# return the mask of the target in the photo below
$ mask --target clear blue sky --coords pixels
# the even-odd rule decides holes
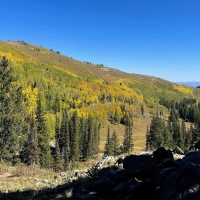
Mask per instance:
[[[162,78],[171,81],[200,81],[200,0],[1,0],[0,5],[1,10],[0,13],[0,40],[21,40],[55,50],[79,60],[102,64],[106,66],[119,69],[126,72],[150,75]]]

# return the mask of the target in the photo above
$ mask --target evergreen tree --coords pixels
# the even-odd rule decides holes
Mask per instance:
[[[186,149],[187,147],[185,142],[188,135],[187,134],[185,121],[183,120],[182,119],[181,128],[181,133],[182,139],[181,143],[182,143],[180,147],[183,149]]]
[[[70,159],[71,159],[73,163],[77,161],[79,161],[80,156],[79,147],[79,138],[80,132],[79,128],[80,128],[79,120],[77,111],[75,111],[72,115],[70,122]]]
[[[111,155],[112,153],[112,144],[110,134],[110,128],[108,125],[107,132],[107,138],[104,151],[104,155],[107,156]]]
[[[47,131],[46,122],[44,115],[44,112],[41,103],[40,99],[39,97],[37,102],[36,119],[37,130],[38,138],[38,144],[40,155],[40,163],[41,167],[50,168],[52,164],[52,159],[50,149],[50,144],[49,146],[50,139]]]
[[[163,133],[163,147],[166,148],[171,148],[173,144],[173,143],[170,131],[168,128],[169,127],[165,124],[164,120],[162,120],[161,125]]]
[[[151,149],[150,144],[151,140],[150,136],[149,132],[150,134],[149,130],[149,126],[147,125],[146,139],[146,151],[150,151]]]
[[[94,156],[94,146],[93,148],[94,142],[94,125],[92,116],[89,116],[88,119],[88,130],[87,145],[87,151],[86,149],[87,153],[87,158],[90,158],[93,154]]]
[[[173,103],[170,113],[169,119],[172,123],[173,122],[177,120],[178,120],[178,113],[176,112],[174,104]]]
[[[54,164],[55,165],[54,170],[57,172],[62,171],[63,167],[61,156],[60,151],[59,145],[58,141],[56,141],[55,145],[55,149]]]
[[[63,169],[63,165],[61,157],[60,148],[59,142],[60,140],[60,132],[59,121],[59,117],[60,116],[56,115],[55,133],[55,145],[54,160],[54,171],[61,171]]]
[[[181,129],[179,119],[179,115],[175,109],[175,106],[173,106],[171,110],[169,118],[169,122],[171,126],[170,125],[170,130],[173,142],[173,143],[172,147],[177,146],[181,148],[184,148],[184,143],[183,136],[181,132]],[[178,109],[178,104],[176,106]]]
[[[88,158],[88,154],[87,156],[88,150],[88,139],[89,141],[88,136],[88,120],[83,117],[82,117],[80,122],[81,134],[80,145],[80,149],[81,153],[80,154],[83,160],[89,159]]]
[[[113,155],[114,156],[115,156],[119,155],[120,151],[120,148],[119,139],[117,135],[115,129],[114,131],[111,138],[113,146],[112,145],[113,151],[112,149]]]
[[[148,145],[150,146],[151,150],[154,150],[164,146],[164,143],[167,143],[164,138],[164,135],[167,134],[166,129],[164,122],[161,118],[153,116],[150,126],[150,128],[149,132],[147,136],[148,137],[147,139],[149,143]]]
[[[69,142],[69,123],[68,125],[69,121],[68,116],[66,109],[63,109],[62,114],[62,119],[60,132],[59,141],[58,139],[59,143],[59,146],[64,168],[64,170],[66,170],[69,162],[70,149]]]
[[[193,132],[193,142],[196,142],[200,140],[200,116],[198,116],[197,118],[196,116],[195,125],[195,130]]]
[[[128,127],[126,124],[125,129],[124,137],[123,144],[122,153],[127,153],[129,149],[129,142],[128,131]]]
[[[94,126],[94,141],[93,146],[94,154],[98,154],[99,150],[100,136],[99,134],[100,130],[100,125],[97,119],[96,120]]]
[[[80,156],[82,160],[85,160],[86,158],[86,132],[85,127],[86,129],[85,125],[86,121],[84,117],[81,117],[80,122],[80,131],[81,129],[79,144]]]
[[[56,95],[55,101],[54,102],[53,109],[55,113],[60,112],[61,108],[61,100],[59,95]]]
[[[55,129],[55,141],[57,141],[59,146],[61,145],[59,145],[60,135],[60,122],[58,112],[56,115]]]
[[[181,133],[179,120],[174,120],[172,123],[172,132],[173,136],[174,146],[176,146],[176,145],[180,147],[183,146],[183,139]]]
[[[125,131],[123,145],[123,153],[131,153],[133,149],[133,139],[132,126],[130,125],[126,125],[125,127]]]
[[[37,128],[35,122],[35,121],[33,113],[31,113],[30,120],[30,126],[29,143],[28,150],[29,158],[29,162],[27,162],[31,165],[39,164],[39,152],[38,147],[37,132]]]
[[[124,137],[123,145],[122,149],[123,153],[131,153],[133,149],[133,131],[132,133],[133,121],[131,115],[127,113],[126,116],[126,123]]]
[[[192,124],[190,128],[190,129],[186,131],[186,135],[185,139],[184,143],[185,141],[185,149],[188,149],[192,144],[192,132],[193,132],[192,128],[193,130],[192,126]]]
[[[26,115],[22,103],[22,88],[18,87],[16,83],[17,79],[14,75],[14,70],[5,57],[3,57],[0,63],[0,148],[0,161],[7,161],[15,163],[18,162],[20,153],[24,144],[23,143],[27,135],[25,137],[25,133]]]

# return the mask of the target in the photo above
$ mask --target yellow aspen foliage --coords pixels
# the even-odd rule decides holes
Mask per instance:
[[[181,85],[174,85],[176,84],[173,85],[174,89],[175,89],[182,93],[188,94],[192,94],[192,89],[189,87]]]
[[[0,43],[0,57],[6,56],[7,59],[12,61],[13,62],[32,62],[32,63],[36,61],[32,58],[27,56],[20,52],[15,50],[16,49],[10,48],[6,46],[1,42]]]
[[[114,116],[117,123],[120,123],[120,121],[122,117],[122,111],[120,105],[118,105],[120,104],[116,105],[115,110],[115,115]]]
[[[48,113],[45,115],[47,130],[50,138],[53,139],[55,136],[55,126],[56,120],[54,114]]]
[[[36,110],[37,106],[37,102],[38,92],[37,88],[32,89],[31,86],[27,86],[29,87],[25,87],[27,88],[23,90],[22,93],[25,97],[25,102],[27,109],[27,110],[29,114],[34,111]]]
[[[59,67],[55,65],[51,66],[62,71],[69,74],[70,75],[74,76],[75,77],[79,77],[74,73],[73,73],[66,69],[59,68]]]
[[[40,50],[40,53],[46,55],[50,53],[49,51],[44,50]]]

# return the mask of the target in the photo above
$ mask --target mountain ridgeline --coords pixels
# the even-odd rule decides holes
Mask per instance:
[[[101,129],[107,125],[108,121],[113,124],[122,124],[126,127],[134,126],[134,117],[145,117],[158,112],[166,114],[168,111],[165,105],[158,103],[162,100],[179,102],[185,98],[193,99],[198,98],[200,93],[198,88],[193,88],[182,85],[178,85],[162,79],[154,77],[135,74],[130,74],[98,64],[92,64],[87,61],[82,62],[67,56],[61,55],[59,51],[55,51],[38,46],[32,45],[22,41],[15,42],[15,41],[4,42],[0,41],[1,73],[1,77],[0,84],[1,88],[0,111],[1,111],[0,138],[1,147],[5,147],[0,152],[0,160],[14,163],[23,162],[29,164],[39,164],[43,167],[53,167],[57,170],[66,169],[71,161],[73,163],[90,158],[99,152],[99,143],[101,139]],[[126,130],[132,130],[127,127]],[[50,152],[50,150],[50,143],[52,148]]]

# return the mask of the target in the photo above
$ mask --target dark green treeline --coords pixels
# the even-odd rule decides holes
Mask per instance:
[[[169,109],[170,111],[172,108],[176,109],[176,110],[180,117],[181,118],[186,121],[188,121],[194,123],[199,120],[198,119],[200,114],[200,103],[197,98],[191,99],[184,98],[183,100],[179,102],[164,100],[165,99],[160,100],[160,102],[159,103],[163,105]]]
[[[26,119],[28,118],[26,114],[25,109],[22,103],[23,99],[22,98],[22,88],[17,86],[16,82],[16,78],[13,74],[13,70],[7,59],[4,56],[0,63],[0,148],[0,161],[5,161],[14,163],[14,164],[20,161],[19,156],[23,148],[24,144],[28,137],[24,135],[27,131],[28,128]]]
[[[61,124],[59,128],[60,121],[59,123],[59,116],[57,115],[56,119],[55,136],[56,140],[55,145],[55,155],[54,159],[56,164],[60,163],[56,170],[59,170],[59,168],[66,170],[70,163],[74,164],[75,163],[86,160],[92,157],[99,152],[99,134],[100,128],[98,120],[93,118],[90,115],[88,118],[82,117],[78,117],[78,112],[74,111],[71,117],[69,117],[66,109],[63,109],[62,114]]]
[[[56,170],[66,170],[69,165],[80,161],[88,159],[99,152],[99,137],[100,123],[97,117],[87,116],[79,116],[76,110],[69,112],[68,114],[69,109],[64,108],[60,111],[52,114],[56,115],[55,130],[55,134],[51,135],[48,132],[47,122],[45,117],[46,113],[44,106],[44,97],[42,93],[38,92],[36,100],[31,96],[28,104],[20,86],[17,84],[17,76],[15,76],[14,70],[5,57],[4,56],[0,63],[0,147],[0,162],[7,162],[11,164],[22,162],[29,165],[37,164],[44,168],[53,168]]]
[[[124,138],[123,141],[122,145],[120,145],[118,136],[117,135],[116,130],[113,131],[112,136],[110,132],[110,128],[108,125],[107,132],[107,137],[104,150],[104,156],[116,156],[120,154],[127,153],[131,153],[133,150],[133,145],[134,147],[133,140],[133,133],[132,129],[133,127],[133,122],[132,118],[130,114],[126,113],[125,117],[127,122],[125,126]]]
[[[176,103],[178,104],[175,105],[174,103],[170,105],[170,114],[168,120],[164,119],[160,116],[157,115],[153,117],[152,122],[151,120],[150,128],[147,128],[146,143],[146,149],[149,150],[154,150],[160,147],[163,147],[173,149],[177,146],[181,148],[181,149],[185,151],[186,150],[194,143],[200,140],[200,115],[195,116],[198,111],[193,112],[193,116],[190,117],[193,119],[195,118],[194,122],[190,122],[190,125],[186,127],[186,122],[184,121],[189,121],[185,118],[185,114],[184,117],[180,115],[180,111],[176,106],[181,104]],[[188,104],[187,106],[189,110],[196,106],[194,100],[192,105]],[[193,100],[189,100],[186,102],[191,103],[192,101]]]

